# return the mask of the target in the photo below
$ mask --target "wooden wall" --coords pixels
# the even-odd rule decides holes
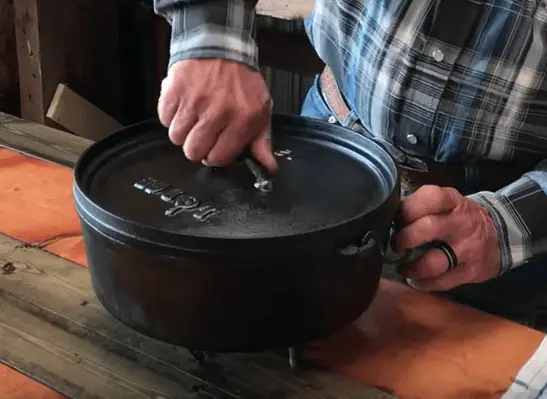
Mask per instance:
[[[18,114],[19,110],[18,79],[16,47],[14,27],[14,13],[13,0],[0,0],[0,111],[3,111]]]
[[[58,84],[64,83],[108,113],[118,117],[120,113],[120,73],[118,30],[118,2],[109,0],[15,0],[15,24],[21,92],[21,110],[23,118],[41,123],[52,124],[45,116]]]
[[[156,107],[161,81],[165,75],[167,66],[170,32],[169,24],[153,13],[151,0],[14,0],[0,0],[0,92],[15,88],[14,92],[22,97],[15,102],[21,105],[21,117],[36,122],[59,127],[45,115],[60,82],[123,124],[129,124],[156,116]],[[302,21],[273,18],[262,15],[257,18],[257,39],[260,51],[261,70],[272,93],[275,112],[299,113],[303,96],[311,83],[314,74],[321,70],[323,64],[315,55],[304,33]],[[0,94],[0,110],[14,113],[2,106]]]
[[[260,50],[261,71],[268,85],[274,104],[274,112],[298,114],[305,94],[313,81],[313,75],[316,71],[318,62],[312,58],[305,60],[295,58],[291,53],[289,43],[304,40],[304,46],[307,42],[302,21],[298,20],[284,20],[270,17],[260,16],[257,20],[258,39]],[[300,70],[300,73],[288,71],[291,69]],[[311,64],[311,68],[307,68],[305,64]],[[303,52],[308,51],[304,48]]]

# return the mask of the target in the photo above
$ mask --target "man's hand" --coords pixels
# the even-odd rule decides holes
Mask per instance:
[[[273,172],[278,167],[272,152],[270,123],[271,117],[268,89],[261,74],[237,62],[220,59],[196,59],[179,61],[170,68],[167,76],[162,83],[162,89],[158,104],[158,113],[161,123],[169,129],[169,137],[174,144],[183,146],[184,153],[188,159],[214,166],[224,166],[231,162],[247,147],[264,167]]]
[[[416,247],[432,240],[444,240],[454,249],[460,264],[448,272],[448,261],[446,255],[440,250],[435,249],[428,252],[414,264],[399,268],[399,273],[406,277],[410,285],[423,291],[444,291],[462,284],[482,282],[496,277],[500,271],[500,252],[497,233],[488,212],[479,204],[463,196],[454,189],[435,186],[423,186],[413,194],[403,200],[399,215],[402,228],[395,237],[395,250],[400,251]]]

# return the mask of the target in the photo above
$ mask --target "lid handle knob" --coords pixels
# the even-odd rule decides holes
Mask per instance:
[[[242,160],[249,169],[253,175],[255,179],[254,187],[263,192],[271,192],[273,188],[273,182],[269,179],[268,172],[251,156],[246,155]]]

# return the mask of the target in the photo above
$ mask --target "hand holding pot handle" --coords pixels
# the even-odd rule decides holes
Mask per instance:
[[[479,283],[498,277],[503,271],[501,264],[501,253],[498,232],[488,209],[472,199],[464,196],[453,188],[433,186],[423,186],[414,193],[404,199],[400,207],[397,222],[399,228],[396,235],[392,235],[393,247],[401,252],[397,254],[387,248],[386,253],[381,253],[383,261],[396,265],[399,273],[406,278],[409,284],[415,288],[424,291],[446,291],[463,284]],[[381,249],[386,248],[380,244],[385,241],[367,239],[368,245],[364,243],[356,253],[360,254],[366,251],[370,254],[371,242]],[[374,234],[365,235],[374,238]]]
[[[446,242],[439,240],[428,242],[420,246],[401,252],[394,252],[391,247],[390,243],[384,247],[382,241],[374,231],[369,231],[364,236],[360,246],[352,245],[348,246],[340,250],[340,253],[345,256],[358,256],[364,259],[369,258],[373,252],[379,253],[382,257],[385,264],[397,266],[398,267],[415,263],[431,250],[442,250],[447,257],[449,265],[449,269],[453,269],[458,263],[458,259],[454,251]],[[390,241],[394,234],[393,229],[390,235]]]
[[[394,252],[390,246],[388,246],[384,259],[386,264],[398,266],[402,266],[415,263],[428,252],[435,249],[443,251],[447,258],[449,263],[449,269],[453,269],[458,263],[458,259],[454,251],[449,244],[441,240],[428,242],[418,247],[407,250],[401,253]]]

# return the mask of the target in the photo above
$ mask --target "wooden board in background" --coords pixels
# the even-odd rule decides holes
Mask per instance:
[[[259,0],[257,7],[257,14],[282,19],[286,19],[290,20],[295,19],[302,19],[308,17],[312,12],[314,4],[314,0]]]
[[[46,118],[46,112],[58,84],[62,82],[67,83],[81,95],[113,117],[119,120],[120,108],[120,74],[118,30],[118,2],[107,0],[18,0],[14,2],[15,8],[15,24],[21,98],[21,112],[24,119],[56,127],[54,123]]]
[[[64,83],[59,83],[47,112],[47,117],[51,119],[71,132],[79,136],[92,140],[97,141],[115,132],[123,127],[119,122],[68,87]]]
[[[13,4],[13,0],[0,0],[0,96],[1,97],[4,91],[5,90],[10,88],[17,83],[17,57],[15,45],[15,35],[14,22],[15,14]],[[3,100],[0,98],[0,105]]]
[[[38,249],[27,247],[21,242],[0,234],[0,349],[0,361],[70,397],[80,399],[121,399],[158,398],[169,399],[262,399],[388,399],[393,397],[378,390],[340,377],[334,373],[318,369],[304,369],[296,373],[290,371],[285,357],[271,353],[252,355],[219,355],[201,364],[185,350],[146,337],[119,323],[104,310],[93,293],[87,269]]]
[[[0,112],[0,145],[31,156],[58,164],[66,167],[73,168],[80,155],[92,142],[92,141],[63,131],[25,120]]]

